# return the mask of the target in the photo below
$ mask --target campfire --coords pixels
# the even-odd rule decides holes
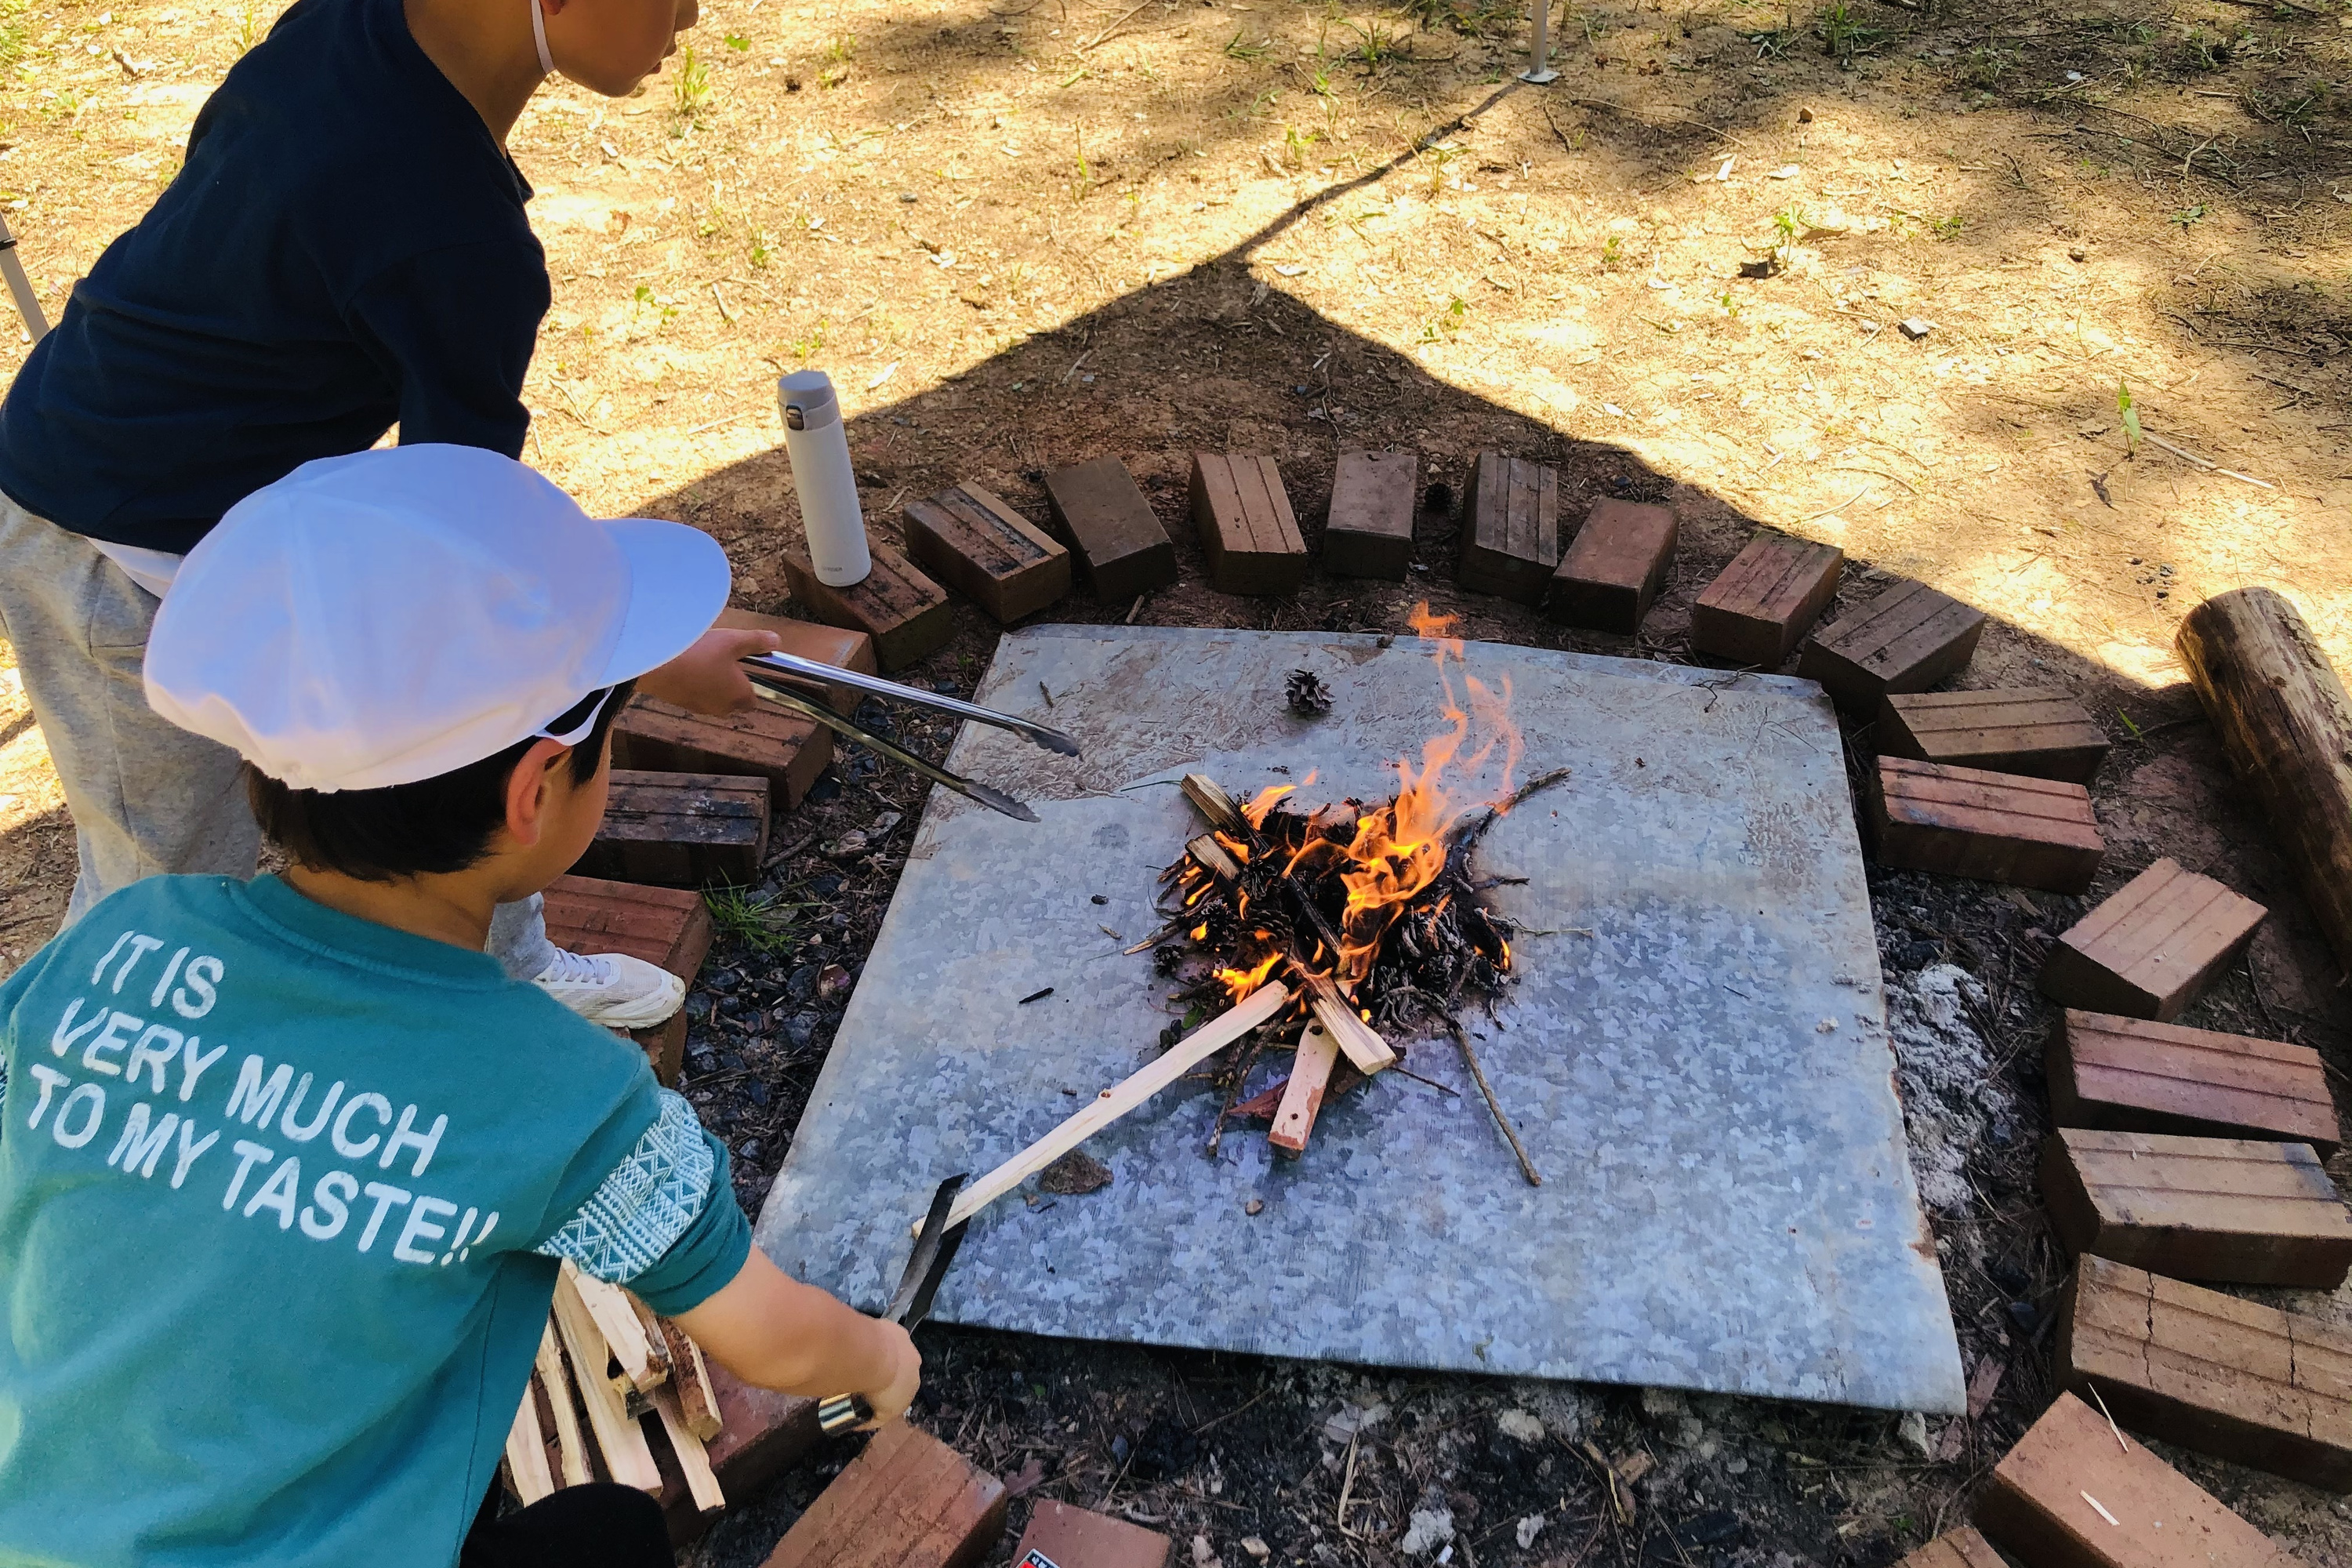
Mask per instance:
[[[1292,1156],[1302,1152],[1321,1103],[1388,1069],[1420,1078],[1398,1065],[1411,1038],[1442,1029],[1452,1036],[1531,1183],[1541,1181],[1486,1082],[1458,1015],[1467,1006],[1492,1007],[1514,964],[1508,919],[1487,907],[1485,893],[1516,879],[1478,876],[1473,866],[1475,846],[1494,822],[1528,795],[1567,775],[1563,769],[1515,787],[1522,752],[1507,675],[1498,692],[1461,669],[1463,643],[1423,604],[1411,625],[1432,647],[1449,728],[1424,742],[1419,763],[1398,761],[1396,795],[1380,803],[1349,799],[1306,808],[1317,774],[1262,790],[1243,805],[1205,775],[1187,775],[1182,791],[1207,825],[1163,876],[1164,930],[1153,941],[1159,970],[1179,982],[1178,999],[1197,1015],[1223,1013],[1276,977],[1291,984],[1294,998],[1218,1075],[1227,1099],[1210,1145],[1213,1152],[1230,1118],[1270,1120],[1273,1146]],[[1240,1098],[1270,1035],[1295,1040],[1291,1074],[1258,1096]]]

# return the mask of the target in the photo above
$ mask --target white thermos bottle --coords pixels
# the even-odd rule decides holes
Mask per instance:
[[[824,372],[805,370],[780,378],[778,395],[785,426],[785,443],[800,503],[811,563],[819,580],[829,586],[848,586],[863,581],[871,572],[871,561],[845,433],[834,387]]]

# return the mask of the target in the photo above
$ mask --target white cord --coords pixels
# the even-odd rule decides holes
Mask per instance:
[[[528,0],[538,61],[542,76],[554,75],[555,68],[549,48],[542,8],[541,0]]]

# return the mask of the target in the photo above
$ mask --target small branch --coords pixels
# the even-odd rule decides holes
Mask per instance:
[[[2228,468],[2179,447],[2153,434],[2143,430],[2141,438],[2199,468],[2267,489],[2274,490],[2278,488],[2270,482]]]
[[[1465,1030],[1452,1016],[1444,1016],[1443,1020],[1456,1040],[1467,1065],[1493,1115],[1517,1157],[1528,1183],[1532,1186],[1541,1186],[1542,1180],[1499,1103],[1485,1074]]]

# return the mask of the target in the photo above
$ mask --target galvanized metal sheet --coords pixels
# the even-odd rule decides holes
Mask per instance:
[[[1202,1154],[1220,1101],[1203,1083],[1181,1082],[1087,1145],[1116,1178],[1089,1196],[1003,1200],[976,1221],[933,1316],[1004,1330],[1401,1366],[1664,1385],[1948,1413],[1963,1405],[1956,1337],[1907,1161],[1862,865],[1832,710],[1812,683],[1473,642],[1466,669],[1495,687],[1510,679],[1529,773],[1567,765],[1572,776],[1498,823],[1477,853],[1482,873],[1528,878],[1492,895],[1524,927],[1515,985],[1474,1029],[1486,1070],[1546,1181],[1528,1186],[1448,1040],[1415,1044],[1408,1065],[1463,1091],[1454,1099],[1391,1073],[1325,1110],[1303,1160],[1275,1161],[1259,1129],[1230,1131],[1215,1161]],[[1155,877],[1196,827],[1172,781],[1198,768],[1238,793],[1319,770],[1311,797],[1392,794],[1394,763],[1444,724],[1428,645],[1357,636],[1046,626],[1005,637],[978,700],[1057,725],[1083,741],[1084,759],[1055,758],[997,731],[967,726],[950,763],[1032,802],[1044,822],[1027,826],[934,791],[889,913],[756,1232],[782,1268],[870,1309],[880,1305],[939,1178],[993,1167],[1154,1055],[1168,984],[1121,948],[1152,930]],[[1303,667],[1332,687],[1331,713],[1307,721],[1286,710],[1283,680]]]

